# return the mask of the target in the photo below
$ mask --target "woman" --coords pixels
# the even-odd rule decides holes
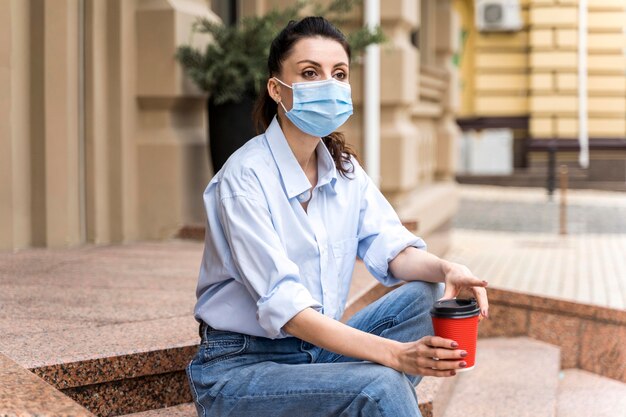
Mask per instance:
[[[257,105],[256,121],[266,130],[234,153],[205,189],[204,198],[208,222],[194,315],[200,323],[201,347],[186,369],[199,416],[420,416],[414,387],[424,375],[450,376],[466,365],[455,341],[434,337],[428,310],[441,295],[439,283],[445,283],[444,297],[453,298],[463,286],[472,288],[479,302],[482,316],[487,316],[486,283],[475,277],[466,267],[443,260],[427,252],[425,243],[402,226],[395,212],[363,170],[337,130],[352,113],[349,79],[350,49],[343,34],[322,17],[311,17],[288,24],[272,43],[268,60],[269,78],[266,91]],[[358,313],[346,325],[338,321],[343,314],[356,256],[362,258],[369,271],[386,286],[408,282]]]

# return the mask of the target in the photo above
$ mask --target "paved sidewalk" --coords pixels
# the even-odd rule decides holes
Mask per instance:
[[[455,223],[452,247],[446,258],[465,264],[477,275],[487,280],[492,286],[620,309],[626,309],[626,193],[579,190],[569,190],[569,236],[558,236],[558,193],[553,203],[548,201],[545,190],[483,186],[464,186],[460,186],[461,204]]]
[[[461,206],[454,222],[455,228],[479,230],[496,230],[516,232],[559,233],[560,194],[556,192],[550,201],[545,190],[537,188],[524,188],[463,185],[459,187],[461,196]],[[569,190],[567,194],[567,213],[568,233],[573,234],[602,233],[626,234],[626,193],[586,190]]]

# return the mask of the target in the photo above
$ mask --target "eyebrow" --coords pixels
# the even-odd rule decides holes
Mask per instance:
[[[304,63],[309,63],[317,67],[320,67],[321,69],[321,64],[320,64],[317,62],[307,59],[299,61],[298,60],[297,64]],[[332,67],[335,68],[341,66],[348,66],[347,64],[343,62],[340,62],[336,64]]]

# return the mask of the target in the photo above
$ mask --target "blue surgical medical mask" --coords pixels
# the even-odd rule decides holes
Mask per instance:
[[[293,102],[292,109],[287,111],[282,102],[280,103],[283,108],[288,119],[303,132],[313,136],[322,137],[327,136],[345,123],[345,122],[353,112],[350,84],[332,78],[327,80],[295,83],[290,86],[273,76],[280,83],[293,90]]]

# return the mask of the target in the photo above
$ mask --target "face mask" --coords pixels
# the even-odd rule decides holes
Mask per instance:
[[[284,110],[288,119],[303,132],[313,136],[324,137],[333,132],[345,122],[353,112],[350,85],[332,78],[324,81],[305,82],[293,83],[291,87],[275,77],[274,78],[280,83],[293,90],[293,105],[291,110],[287,111],[282,102],[280,103]]]

